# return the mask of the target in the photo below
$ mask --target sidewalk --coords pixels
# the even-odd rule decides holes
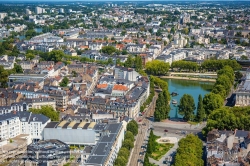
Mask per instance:
[[[201,129],[205,127],[206,126],[206,122],[201,123],[196,125],[192,125],[186,122],[178,122],[167,120],[166,120],[162,122],[154,122],[154,126],[167,127],[181,129]]]

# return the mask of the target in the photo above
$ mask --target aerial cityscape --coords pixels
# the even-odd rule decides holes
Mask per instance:
[[[196,166],[250,166],[250,2],[246,1],[132,1],[65,1],[37,1],[29,0],[19,1],[0,1],[0,166]]]

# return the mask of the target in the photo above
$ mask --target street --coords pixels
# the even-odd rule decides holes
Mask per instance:
[[[146,140],[149,133],[148,127],[149,129],[150,127],[150,123],[152,122],[145,118],[148,117],[152,115],[154,110],[155,104],[157,97],[157,93],[155,93],[155,95],[152,100],[152,101],[146,109],[145,113],[137,119],[135,119],[137,122],[139,127],[137,137],[136,135],[135,145],[131,152],[127,166],[133,166],[140,165],[140,163],[138,163],[139,158],[140,159],[143,161],[145,153],[143,156],[140,156],[140,152],[142,152],[143,151],[141,147],[143,145],[145,138]],[[141,122],[138,122],[138,120],[141,120]],[[143,125],[144,124],[146,125]]]

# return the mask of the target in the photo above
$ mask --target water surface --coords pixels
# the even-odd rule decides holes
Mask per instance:
[[[188,80],[169,79],[164,79],[168,84],[169,93],[176,92],[179,94],[176,96],[171,97],[171,102],[170,107],[171,105],[171,110],[169,114],[170,118],[180,118],[184,117],[180,115],[178,113],[178,107],[174,106],[174,104],[172,104],[172,99],[174,99],[178,101],[178,105],[181,98],[184,94],[188,94],[192,96],[194,99],[196,107],[197,108],[199,94],[201,94],[203,98],[203,96],[211,91],[214,84],[213,82],[207,82]],[[196,114],[196,109],[195,112]]]

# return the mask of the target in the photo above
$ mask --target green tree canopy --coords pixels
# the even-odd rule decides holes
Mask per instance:
[[[129,158],[130,152],[127,148],[123,147],[122,146],[118,153],[118,156],[124,156],[127,160]]]
[[[131,150],[134,146],[134,145],[133,141],[129,140],[130,139],[125,139],[122,144],[122,147],[127,148],[125,149]]]
[[[196,136],[192,135],[194,134],[190,134],[185,137],[187,138],[183,138],[179,141],[178,145],[179,145],[174,161],[174,166],[202,166],[204,165],[204,161],[202,159],[203,150],[202,149],[203,145],[201,140]]]
[[[69,79],[66,77],[64,77],[60,83],[60,86],[63,87],[67,87],[68,83],[69,83]]]
[[[127,159],[123,156],[118,156],[115,160],[114,166],[126,166],[127,162]]]
[[[134,120],[130,121],[127,125],[127,131],[129,131],[133,133],[134,136],[135,134],[135,137],[138,133],[138,126],[136,122],[134,123],[135,122],[131,122]],[[135,123],[136,123],[136,124],[135,125]]]
[[[240,80],[243,76],[243,75],[240,71],[236,71],[235,74],[235,78],[236,80]]]
[[[171,67],[173,69],[177,69],[181,71],[181,70],[196,71],[198,68],[198,64],[195,62],[186,61],[180,60],[182,61],[176,61],[172,62]]]
[[[203,130],[203,134],[206,134],[213,129],[226,130],[233,130],[237,129],[240,130],[244,130],[249,131],[250,129],[250,107],[248,106],[246,107],[222,107],[213,111],[208,117],[206,126]]]
[[[66,56],[65,55],[63,51],[59,50],[54,50],[48,53],[45,53],[40,55],[44,60],[49,61],[54,61],[55,63],[63,60],[61,59]]]
[[[7,87],[7,85],[9,73],[7,70],[5,70],[3,66],[0,66],[0,75],[1,75],[0,79],[1,87],[3,88]]]
[[[35,55],[31,53],[27,53],[25,56],[27,57],[25,58],[31,60],[35,58]]]
[[[218,94],[210,93],[208,94],[206,94],[203,99],[203,104],[206,114],[207,115],[208,115],[214,111],[214,110],[219,108],[223,106],[224,102],[223,98]]]
[[[155,121],[160,121],[164,119],[168,118],[168,116],[170,109],[169,103],[170,97],[168,91],[167,91],[164,89],[161,93],[160,92],[156,101],[155,111],[154,113],[154,117]]]
[[[223,85],[218,84],[214,86],[212,90],[212,93],[217,94],[219,94],[223,99],[226,98],[227,94],[227,91]]]
[[[48,106],[42,106],[41,109],[30,108],[29,111],[33,113],[40,114],[42,114],[46,116],[52,120],[50,121],[59,121],[59,112],[56,111],[52,108],[54,107]]]
[[[166,63],[162,61],[156,60],[152,60],[154,61],[147,62],[145,68],[146,68],[146,72],[149,74],[156,75],[166,75],[169,70],[170,66],[169,63]]]
[[[127,131],[125,135],[125,138],[123,139],[127,139],[133,141],[134,141],[134,136],[132,132],[128,131]]]
[[[129,55],[127,59],[124,64],[124,67],[132,68],[134,65],[134,61],[132,55]]]
[[[201,65],[202,69],[209,71],[217,71],[221,69],[225,66],[227,65],[231,67],[231,69],[232,67],[235,72],[235,70],[239,70],[241,69],[241,65],[235,60],[225,59],[227,60],[205,60]]]
[[[200,122],[203,121],[206,115],[205,114],[205,110],[203,106],[203,104],[202,95],[200,94],[198,98],[198,102],[197,111],[196,121]]]
[[[111,46],[106,46],[102,47],[102,49],[100,51],[109,55],[111,55],[117,51],[115,47]]]
[[[217,76],[219,77],[223,75],[229,76],[228,77],[231,82],[231,84],[233,84],[235,77],[234,71],[233,68],[227,65],[225,66],[217,72]]]
[[[134,61],[136,61],[134,63],[136,71],[138,71],[142,70],[143,66],[142,65],[142,60],[141,56],[138,55],[136,56]]]
[[[192,96],[188,94],[184,94],[180,100],[180,105],[179,103],[178,108],[179,114],[185,116],[182,118],[188,121],[191,120],[194,120],[194,116],[195,104],[194,100]]]

